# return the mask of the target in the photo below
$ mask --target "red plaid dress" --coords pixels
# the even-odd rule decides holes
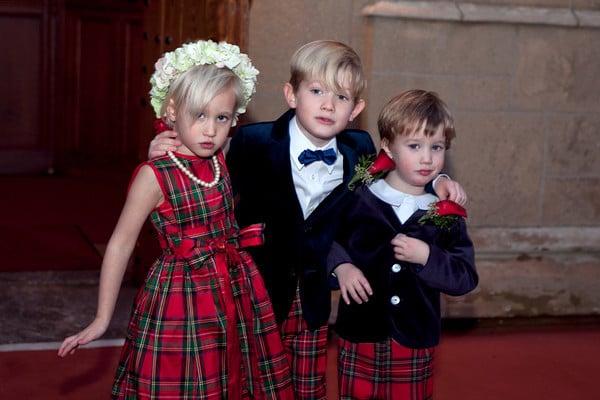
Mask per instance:
[[[234,220],[230,182],[223,155],[218,154],[223,176],[215,187],[205,188],[190,181],[167,156],[145,163],[153,168],[166,200],[150,215],[164,252],[150,269],[144,285],[138,293],[112,391],[114,399],[292,399],[293,395],[288,365],[267,291],[252,259],[241,247],[258,244],[262,239],[260,227],[254,226],[240,232]],[[211,181],[213,177],[212,161],[178,154],[178,158],[202,180]]]

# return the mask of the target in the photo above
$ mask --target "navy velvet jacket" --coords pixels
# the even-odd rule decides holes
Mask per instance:
[[[337,135],[337,146],[344,158],[344,181],[328,195],[305,221],[293,183],[290,158],[289,122],[294,115],[294,110],[290,110],[273,122],[259,123],[242,126],[231,140],[227,161],[236,200],[236,214],[241,227],[254,223],[265,223],[265,245],[249,249],[258,265],[270,295],[276,316],[279,322],[286,319],[299,282],[303,316],[312,330],[327,323],[330,312],[330,292],[326,262],[339,218],[339,212],[346,197],[347,185],[360,156],[376,153],[369,133],[359,130],[345,130]]]
[[[462,217],[450,230],[443,230],[432,224],[420,225],[418,220],[426,211],[418,209],[403,225],[398,219],[391,206],[373,195],[366,186],[361,186],[346,195],[350,200],[344,202],[345,206],[341,213],[338,234],[328,258],[328,267],[330,271],[343,262],[351,262],[363,271],[373,290],[373,295],[367,303],[357,304],[353,300],[349,306],[340,300],[336,329],[340,336],[353,342],[376,342],[391,337],[404,346],[415,348],[431,347],[439,343],[441,319],[440,314],[440,292],[452,295],[462,295],[474,289],[479,281],[474,262],[474,249]],[[425,266],[395,260],[390,240],[398,233],[420,239],[430,245],[430,256]]]

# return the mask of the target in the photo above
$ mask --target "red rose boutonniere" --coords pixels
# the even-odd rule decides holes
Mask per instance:
[[[442,200],[431,204],[429,210],[419,219],[419,223],[424,224],[430,222],[443,229],[449,229],[458,219],[460,217],[466,218],[467,214],[465,208],[454,202],[449,200]]]
[[[169,130],[172,130],[172,128],[167,125],[161,118],[156,118],[158,119],[155,119],[153,126],[156,134]]]
[[[373,161],[373,156],[361,156],[358,163],[355,167],[355,173],[348,185],[349,190],[354,190],[357,183],[369,184],[374,180],[380,178],[395,167],[394,162],[382,149]]]

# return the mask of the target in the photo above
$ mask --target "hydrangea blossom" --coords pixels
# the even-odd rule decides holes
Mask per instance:
[[[226,67],[232,70],[242,81],[243,93],[239,107],[236,111],[236,115],[244,113],[249,102],[256,89],[257,76],[259,72],[252,64],[248,56],[240,51],[239,46],[223,42],[219,43],[209,40],[202,40],[195,42],[187,43],[173,51],[165,53],[155,64],[155,71],[151,78],[150,102],[158,118],[162,117],[160,113],[171,83],[187,70],[196,65],[208,65],[213,64],[220,68]]]

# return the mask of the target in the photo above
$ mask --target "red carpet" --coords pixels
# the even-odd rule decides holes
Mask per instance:
[[[513,332],[489,333],[475,331],[468,333],[450,333],[445,336],[437,354],[436,400],[522,400],[553,399],[568,400],[597,398],[596,378],[600,356],[600,326],[577,329],[544,327]],[[59,359],[54,351],[0,353],[0,399],[89,399],[107,399],[119,353],[118,348],[80,350],[76,355],[66,359]],[[335,373],[334,352],[331,348],[329,376],[334,382]],[[331,385],[329,399],[335,399],[335,386]]]

